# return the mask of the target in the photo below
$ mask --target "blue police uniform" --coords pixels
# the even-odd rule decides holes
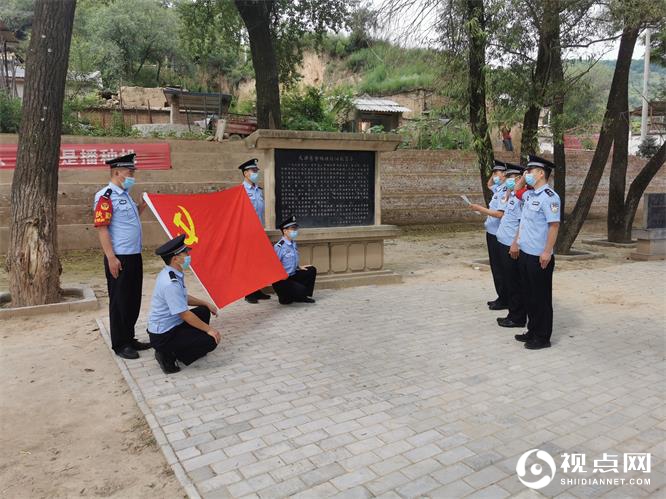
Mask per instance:
[[[549,224],[553,222],[560,222],[560,197],[552,190],[547,183],[538,189],[534,190],[528,190],[523,197],[523,208],[521,216],[519,243],[521,251],[534,256],[539,256],[544,252],[546,244]]]
[[[263,191],[258,185],[250,183],[246,179],[243,183],[243,185],[249,198],[251,203],[261,222],[264,226],[264,212],[265,204],[264,200]]]
[[[499,249],[496,236],[500,223],[501,219],[494,217],[488,216],[484,223],[486,230],[486,239],[488,251],[490,267],[494,285],[497,295],[497,299],[493,302],[489,302],[490,309],[501,309],[506,308],[508,300],[506,288],[506,283],[503,282],[500,262]],[[500,184],[492,187],[493,195],[488,206],[489,210],[498,210],[504,201],[504,198],[507,191],[505,184]]]
[[[285,270],[289,276],[294,275],[299,265],[299,254],[297,245],[295,241],[291,241],[283,237],[274,245],[274,249]]]
[[[550,223],[560,222],[560,200],[558,195],[546,184],[537,189],[527,191],[523,196],[524,205],[522,209],[518,243],[520,247],[519,266],[523,290],[523,299],[527,313],[528,329],[523,337],[527,348],[539,348],[550,346],[550,340],[552,333],[553,318],[552,297],[552,277],[556,259],[552,256],[546,268],[541,268],[540,256],[545,250]]]
[[[187,297],[187,289],[185,285],[183,273],[170,266],[166,266],[158,275],[152,297],[150,311],[148,321],[148,330],[154,334],[162,334],[170,330],[185,321],[178,315],[188,310]]]
[[[95,194],[93,208],[95,209],[103,196],[110,197],[112,209],[110,224],[108,226],[111,238],[114,253],[117,255],[127,255],[140,254],[142,247],[142,229],[138,207],[127,191],[113,183],[110,182],[107,187],[101,189]]]
[[[142,233],[139,210],[136,204],[125,189],[111,182],[107,186],[99,190],[94,196],[94,227],[107,227],[110,235],[114,255],[120,262],[122,267],[117,277],[112,276],[108,260],[104,255],[104,264],[109,300],[110,333],[113,350],[124,358],[138,358],[136,351],[149,348],[149,344],[138,342],[135,338],[135,325],[139,315],[141,306],[143,273],[141,252],[142,246]],[[111,168],[126,168],[134,171],[134,153],[107,161]]]
[[[514,192],[511,192],[508,199],[497,208],[499,210],[504,212],[504,216],[500,219],[500,223],[496,235],[498,242],[506,246],[511,246],[512,243],[518,231],[521,217],[521,213],[523,204],[522,200],[517,197]]]
[[[492,187],[493,195],[489,203],[488,208],[491,210],[497,210],[500,205],[501,204],[507,190],[505,184],[502,184]],[[484,225],[488,233],[492,235],[496,235],[500,224],[500,219],[492,216],[487,216]]]
[[[207,307],[199,306],[189,309],[188,304],[188,295],[183,273],[168,265],[158,275],[152,297],[147,327],[151,345],[155,350],[157,359],[165,373],[177,372],[175,365],[175,359],[188,365],[215,349],[217,345],[214,338],[204,331],[190,325],[181,318],[180,314],[189,310],[207,325],[210,321],[210,311]],[[164,256],[173,255],[186,249],[184,243],[185,235],[181,235],[162,246],[155,252],[159,255]]]

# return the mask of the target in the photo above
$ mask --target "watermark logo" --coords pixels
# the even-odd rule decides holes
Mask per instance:
[[[553,458],[548,452],[537,449],[531,449],[520,456],[516,466],[516,471],[521,482],[527,487],[538,490],[548,485],[553,480],[557,467]],[[530,481],[526,479],[527,471],[527,460],[535,453],[535,458],[540,460],[544,464],[535,463],[530,466],[529,471],[535,477],[541,476],[535,481]]]
[[[620,454],[604,453],[600,459],[592,459],[588,466],[587,455],[580,453],[564,453],[560,455],[561,461],[559,467],[564,474],[560,479],[561,485],[613,485],[617,486],[632,485],[650,485],[651,481],[649,477],[634,476],[638,473],[649,474],[651,470],[651,453],[624,453],[621,460]],[[516,465],[516,471],[521,482],[527,487],[537,490],[544,488],[552,482],[555,477],[558,466],[553,458],[548,452],[538,449],[531,449],[520,456]],[[620,475],[621,471],[625,476]]]

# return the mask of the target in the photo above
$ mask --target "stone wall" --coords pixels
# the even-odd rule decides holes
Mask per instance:
[[[482,202],[482,197],[476,157],[473,152],[440,150],[436,151],[414,150],[399,150],[382,155],[382,215],[384,223],[402,225],[429,223],[441,223],[479,220],[479,216],[469,211],[459,197],[464,193],[473,201]],[[568,213],[576,201],[593,155],[592,151],[567,151],[567,196],[565,209]],[[589,218],[605,218],[608,199],[608,181],[610,166],[610,160],[595,197]],[[648,188],[648,192],[666,192],[666,170],[662,168]],[[642,158],[630,157],[628,172],[628,179],[632,180],[645,163]],[[497,159],[518,163],[519,157],[511,153],[495,152]]]
[[[468,211],[458,195],[465,194],[474,201],[482,202],[474,153],[459,151],[437,151],[399,150],[381,154],[382,184],[382,223],[400,225],[480,221],[480,217]],[[169,140],[173,169],[167,170],[138,172],[138,184],[133,192],[137,200],[141,192],[184,193],[204,192],[232,187],[242,181],[237,166],[246,160],[256,156],[258,151],[248,148],[244,141],[226,141],[222,143],[180,140]],[[71,170],[61,170],[59,177],[58,205],[59,242],[61,249],[75,249],[97,247],[98,243],[95,232],[92,228],[92,201],[94,193],[108,182],[108,171],[104,169],[90,170]],[[568,153],[568,208],[573,207],[592,156],[592,152],[572,151]],[[0,169],[0,253],[5,253],[7,247],[12,171]],[[62,143],[156,142],[160,140],[152,139],[65,136]],[[144,218],[144,241],[147,246],[155,246],[164,239],[163,231],[149,213]],[[591,212],[591,217],[604,218],[607,201],[608,177],[607,172],[599,188]],[[666,173],[663,167],[648,189],[649,192],[666,192]],[[633,178],[644,163],[642,159],[631,157],[628,177]],[[16,135],[0,134],[0,143],[16,143]],[[517,162],[518,158],[507,153],[497,152],[498,158]]]

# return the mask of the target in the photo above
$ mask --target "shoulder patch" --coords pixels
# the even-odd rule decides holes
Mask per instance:
[[[555,195],[555,193],[551,190],[547,188],[546,187],[545,191],[548,196],[551,197]]]
[[[102,197],[109,199],[110,199],[112,193],[112,189],[110,188],[108,188],[102,195]]]
[[[177,276],[176,275],[174,271],[169,271],[169,276],[171,281],[174,282],[178,282]]]
[[[263,190],[263,188],[259,186],[256,187],[260,190]]]
[[[284,241],[284,239],[280,239],[282,240],[278,241],[279,242],[275,244],[280,247],[283,245]]]
[[[502,193],[503,192],[507,191],[507,187],[505,185],[502,189]]]

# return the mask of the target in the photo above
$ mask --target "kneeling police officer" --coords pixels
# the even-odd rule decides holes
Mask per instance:
[[[184,244],[185,235],[181,235],[164,244],[156,250],[156,254],[162,257],[167,266],[158,274],[152,298],[148,324],[148,332],[151,344],[155,351],[155,357],[164,373],[168,374],[180,371],[176,360],[188,365],[216,348],[220,340],[220,333],[209,325],[211,314],[218,315],[215,305],[187,294],[183,272],[189,268],[190,264],[189,248]],[[189,310],[189,306],[196,307]]]

